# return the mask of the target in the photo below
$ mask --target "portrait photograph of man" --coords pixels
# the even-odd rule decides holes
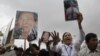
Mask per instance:
[[[37,13],[33,12],[23,11],[17,11],[16,18],[14,31],[14,35],[13,35],[15,39],[28,39],[28,41],[31,41],[36,39],[37,37],[37,23],[38,21],[37,17],[38,17]]]

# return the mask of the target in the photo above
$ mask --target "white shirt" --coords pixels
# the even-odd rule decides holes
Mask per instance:
[[[91,52],[88,48],[87,46],[85,49],[84,47],[81,51],[80,49],[79,56],[100,56],[100,51],[98,49],[94,51],[96,52]]]
[[[80,38],[77,39],[76,42],[70,45],[69,46],[60,42],[55,46],[51,45],[53,51],[54,51],[61,54],[61,56],[78,56],[78,52],[80,48],[80,46],[84,40],[85,33],[84,35],[84,33],[81,29],[80,34]]]
[[[97,48],[100,52],[100,43],[98,43],[98,46]]]

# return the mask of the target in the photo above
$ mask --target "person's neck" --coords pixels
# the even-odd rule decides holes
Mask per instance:
[[[90,52],[95,52],[97,50],[90,50]]]
[[[69,46],[72,45],[70,44],[72,43],[68,44],[65,45]]]
[[[95,52],[97,50],[95,49],[90,49],[89,47],[90,52]]]

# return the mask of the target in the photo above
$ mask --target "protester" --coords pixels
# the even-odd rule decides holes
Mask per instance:
[[[0,55],[4,54],[6,51],[6,49],[2,46],[0,46]]]
[[[15,50],[16,54],[16,56],[22,56],[24,51],[23,48],[20,47]]]
[[[79,56],[100,56],[100,50],[97,49],[98,43],[98,38],[96,34],[94,33],[88,33],[85,37],[85,42],[87,46],[87,47],[82,49],[81,51],[80,49]]]
[[[15,50],[10,50],[10,46],[2,50],[4,51],[0,56],[16,56]]]
[[[72,37],[71,33],[67,32],[66,31],[63,35],[63,42],[60,42],[59,34],[57,31],[57,34],[55,30],[54,33],[52,31],[51,35],[53,39],[53,43],[51,47],[52,47],[52,50],[56,52],[61,56],[77,56],[80,49],[80,47],[82,43],[84,40],[84,35],[85,35],[83,30],[81,24],[83,18],[79,18],[81,19],[77,19],[80,32],[80,38],[77,39],[76,42],[72,43],[73,39],[72,41]]]
[[[35,44],[30,44],[28,49],[25,51],[23,56],[38,56],[39,54],[39,47]]]

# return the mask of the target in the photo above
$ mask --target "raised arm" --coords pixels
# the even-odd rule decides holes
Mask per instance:
[[[75,44],[75,48],[78,50],[79,50],[81,45],[83,42],[85,38],[85,34],[82,28],[82,25],[81,25],[83,18],[81,12],[78,16],[78,20],[77,18],[79,29],[79,38],[77,38],[77,39],[74,44]]]
[[[55,31],[53,32],[51,32],[51,36],[53,40],[53,45],[56,45],[59,41],[60,43],[59,33]]]
[[[53,40],[53,42],[50,47],[52,51],[59,52],[60,48],[61,44],[60,46],[60,42],[59,33],[55,31],[53,32],[51,32],[51,36]]]

